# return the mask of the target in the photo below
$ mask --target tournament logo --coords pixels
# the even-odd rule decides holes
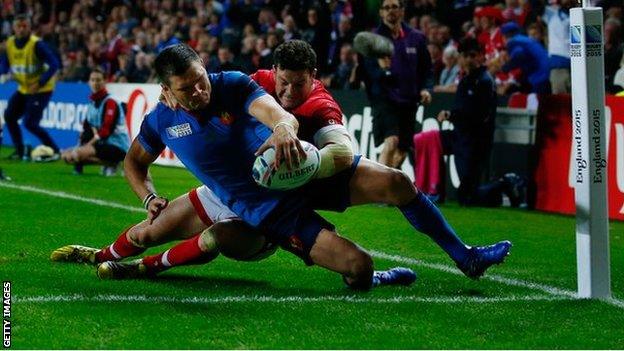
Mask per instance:
[[[601,43],[602,41],[602,32],[601,25],[588,25],[585,29],[585,33],[586,43],[588,44]]]
[[[190,135],[192,134],[192,130],[190,125],[189,123],[186,123],[178,125],[166,128],[167,136],[170,139],[174,139]]]
[[[571,26],[570,29],[570,43],[573,44],[580,44],[581,42],[581,26]]]

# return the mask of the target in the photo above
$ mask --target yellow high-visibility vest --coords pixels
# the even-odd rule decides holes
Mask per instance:
[[[18,91],[23,94],[28,94],[29,87],[35,83],[39,82],[41,75],[50,67],[38,58],[35,51],[35,44],[41,39],[37,36],[31,35],[24,47],[18,48],[15,43],[15,37],[11,36],[7,41],[6,45],[7,55],[13,77],[18,84]],[[51,92],[54,88],[56,79],[54,75],[48,82],[37,91],[38,93]]]

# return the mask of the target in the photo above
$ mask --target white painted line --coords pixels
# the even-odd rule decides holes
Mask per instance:
[[[36,187],[31,186],[17,185],[12,183],[4,182],[0,182],[0,187],[2,187],[24,191],[38,193],[50,196],[79,201],[101,206],[114,208],[121,209],[134,212],[147,212],[142,208],[129,206],[107,201],[97,199],[89,198],[84,197],[68,193],[57,191],[52,191]]]
[[[395,304],[412,302],[417,303],[435,303],[439,304],[460,303],[489,303],[512,302],[545,301],[564,301],[573,299],[565,297],[540,295],[526,296],[486,297],[463,297],[459,296],[439,297],[399,296],[387,298],[370,298],[354,296],[323,296],[313,297],[291,296],[268,296],[262,295],[211,297],[185,297],[163,296],[131,295],[103,295],[87,296],[78,294],[72,295],[14,296],[11,302],[20,304],[25,303],[81,302],[111,302],[156,303],[203,304],[244,303],[307,303],[330,302]]]
[[[4,182],[0,182],[0,187],[10,188],[25,191],[39,193],[51,196],[85,202],[101,206],[127,210],[135,212],[146,212],[141,208],[128,206],[112,202],[96,199],[83,197],[63,192],[51,191],[44,189],[31,186],[25,186]],[[554,296],[566,297],[572,299],[576,299],[577,295],[576,291],[568,290],[537,283],[515,279],[507,278],[497,275],[492,275],[488,274],[481,278],[493,281],[507,285],[521,287],[541,291]],[[373,250],[369,252],[375,257],[405,264],[420,266],[452,274],[463,275],[459,270],[452,266],[440,264],[429,263],[416,259],[395,255]],[[624,301],[616,298],[601,300],[613,306],[624,309]]]
[[[486,274],[480,279],[495,281],[507,285],[521,287],[541,291],[553,295],[560,296],[564,296],[572,298],[576,298],[577,294],[575,291],[567,290],[536,283],[520,280],[507,278],[497,275]],[[459,269],[452,266],[440,264],[429,263],[419,260],[411,258],[388,254],[380,251],[373,250],[368,252],[374,257],[382,259],[386,259],[394,262],[420,266],[452,274],[464,276],[463,274]]]
[[[537,283],[516,279],[508,278],[498,275],[486,274],[480,279],[489,280],[511,286],[521,287],[544,292],[553,296],[557,296],[566,297],[572,299],[578,299],[577,291],[568,290]],[[372,250],[368,252],[374,257],[404,264],[420,266],[453,274],[463,276],[463,273],[458,269],[452,266],[430,263],[416,259],[395,255],[388,254],[380,251]],[[616,307],[624,309],[624,301],[616,298],[600,300]]]

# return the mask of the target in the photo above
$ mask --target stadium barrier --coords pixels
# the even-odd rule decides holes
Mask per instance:
[[[572,154],[571,101],[569,96],[540,96],[538,113],[532,109],[499,107],[494,145],[488,174],[494,177],[509,172],[515,172],[533,179],[535,185],[530,203],[540,210],[570,214],[574,213],[573,179],[575,160]],[[87,84],[59,82],[45,111],[41,125],[47,129],[61,148],[71,147],[75,145],[86,114],[90,92]],[[609,96],[607,100],[607,125],[609,165],[607,170],[609,181],[610,218],[624,220],[624,98]],[[345,124],[354,141],[356,152],[374,160],[378,159],[381,148],[375,147],[372,134],[372,110],[363,91],[341,91],[331,91],[343,109]],[[137,135],[143,116],[158,103],[161,88],[155,84],[124,84],[112,83],[107,86],[110,93],[116,98],[127,103],[126,120],[131,137]],[[453,103],[454,94],[434,94],[432,104],[417,111],[417,130],[452,129],[452,124],[445,122],[440,125],[435,118],[440,110],[450,108]],[[448,197],[452,199],[459,182],[452,155],[447,160],[447,183]],[[0,84],[0,116],[4,115],[8,99],[16,88],[15,82]],[[170,166],[183,166],[171,151],[166,149],[155,163]],[[406,160],[401,169],[413,179],[414,172],[410,161]],[[23,129],[25,143],[35,146],[39,141]],[[4,144],[12,145],[9,134],[4,132]]]

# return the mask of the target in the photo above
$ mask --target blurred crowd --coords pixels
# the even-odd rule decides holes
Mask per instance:
[[[169,45],[183,41],[193,47],[204,60],[208,71],[237,70],[250,73],[258,69],[271,67],[273,50],[282,42],[295,38],[307,40],[318,54],[318,76],[326,85],[336,89],[361,89],[356,72],[359,58],[350,44],[358,31],[372,30],[379,22],[380,0],[161,0],[86,0],[6,1],[1,4],[0,35],[3,42],[11,33],[11,21],[16,13],[28,13],[32,17],[34,31],[54,49],[62,61],[60,81],[87,81],[90,69],[99,65],[105,72],[108,82],[156,83],[152,62],[158,52]],[[508,46],[509,38],[514,35],[526,35],[530,42],[544,48],[538,75],[546,78],[553,93],[565,93],[570,91],[569,38],[569,9],[579,4],[574,0],[405,0],[405,23],[425,33],[434,69],[435,91],[454,92],[462,73],[458,65],[457,41],[464,36],[476,37],[485,49],[487,69],[495,76],[499,94],[509,94],[515,91],[540,92],[531,81],[532,68],[523,66],[520,57],[511,57]],[[604,8],[605,80],[608,93],[616,93],[624,90],[622,12],[622,0],[598,0],[595,4]]]

